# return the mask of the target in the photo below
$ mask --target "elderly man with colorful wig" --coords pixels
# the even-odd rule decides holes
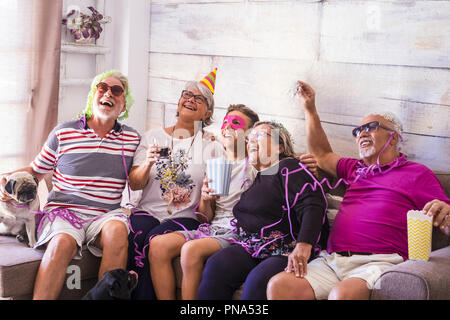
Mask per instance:
[[[127,77],[114,69],[94,77],[86,106],[79,119],[57,125],[50,134],[41,151],[29,166],[16,171],[27,171],[40,180],[47,174],[52,173],[53,190],[49,194],[38,229],[38,238],[35,248],[47,247],[36,277],[33,296],[34,299],[57,299],[64,284],[67,266],[73,258],[81,259],[81,247],[86,244],[91,253],[102,258],[98,275],[99,280],[105,272],[119,268],[126,269],[129,226],[126,215],[121,208],[121,196],[127,181],[127,173],[131,170],[134,154],[140,142],[140,135],[131,127],[121,124],[117,120],[125,119],[133,102],[130,92]],[[0,201],[8,201],[7,195],[2,192]],[[6,182],[2,176],[2,185]]]
[[[299,81],[299,93],[301,105],[305,112],[305,116],[308,146],[311,153],[316,157],[319,167],[335,177],[342,179],[347,185],[347,190],[331,229],[326,250],[321,251],[320,256],[306,265],[301,261],[288,266],[285,271],[273,276],[268,285],[267,294],[270,299],[368,299],[375,282],[386,269],[408,259],[407,214],[408,210],[421,210],[426,214],[433,217],[433,224],[448,235],[450,222],[450,202],[436,176],[424,165],[407,160],[405,155],[400,152],[398,145],[401,140],[402,125],[393,113],[370,114],[363,118],[359,126],[353,129],[352,133],[359,148],[360,159],[343,158],[333,152],[321,124],[315,105],[315,92],[308,84]]]

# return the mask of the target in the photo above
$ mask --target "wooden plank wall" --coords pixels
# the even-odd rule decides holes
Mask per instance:
[[[317,92],[316,99],[323,125],[335,152],[345,156],[357,156],[357,149],[350,131],[367,113],[387,110],[395,112],[404,123],[404,150],[411,160],[423,163],[435,171],[450,173],[450,1],[368,1],[346,0],[323,1],[211,0],[202,1],[176,0],[152,0],[151,11],[147,128],[174,124],[176,104],[184,84],[188,80],[199,80],[213,68],[218,67],[215,98],[216,104],[214,131],[218,128],[227,106],[232,103],[244,103],[258,112],[262,119],[275,119],[284,123],[294,137],[296,151],[305,152],[304,115],[289,93],[298,78],[309,82]]]

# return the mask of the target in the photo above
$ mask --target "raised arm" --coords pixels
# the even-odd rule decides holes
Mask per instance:
[[[337,176],[336,168],[338,162],[341,157],[337,155],[333,152],[326,135],[321,125],[319,116],[315,104],[315,91],[306,83],[298,80],[299,88],[297,93],[299,97],[299,101],[301,106],[305,112],[305,121],[307,137],[307,141],[309,152],[315,156],[319,167],[328,173],[334,176]]]

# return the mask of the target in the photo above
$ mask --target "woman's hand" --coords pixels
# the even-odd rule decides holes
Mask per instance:
[[[307,273],[307,263],[309,259],[311,253],[312,245],[305,243],[301,242],[296,244],[296,246],[288,257],[288,264],[284,271],[289,272],[287,273],[294,271],[296,277],[300,277],[303,278]]]
[[[156,145],[150,145],[147,151],[146,158],[146,164],[150,166],[150,167],[159,159],[160,155],[158,152],[162,150]]]
[[[302,154],[304,155],[300,155],[299,159],[308,169],[311,173],[313,173],[317,178],[318,176],[318,166],[316,158],[311,154]]]
[[[201,191],[201,200],[206,201],[215,200],[219,198],[219,196],[215,195],[210,195],[210,193],[214,192],[214,189],[209,188],[208,183],[212,181],[211,179],[205,178],[203,181],[203,185]]]

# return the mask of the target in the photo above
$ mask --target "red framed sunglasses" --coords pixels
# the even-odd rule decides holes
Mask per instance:
[[[99,92],[103,94],[109,90],[111,90],[111,92],[114,96],[118,97],[122,95],[124,91],[124,90],[121,86],[117,85],[110,86],[107,84],[103,82],[99,82],[96,87]]]

